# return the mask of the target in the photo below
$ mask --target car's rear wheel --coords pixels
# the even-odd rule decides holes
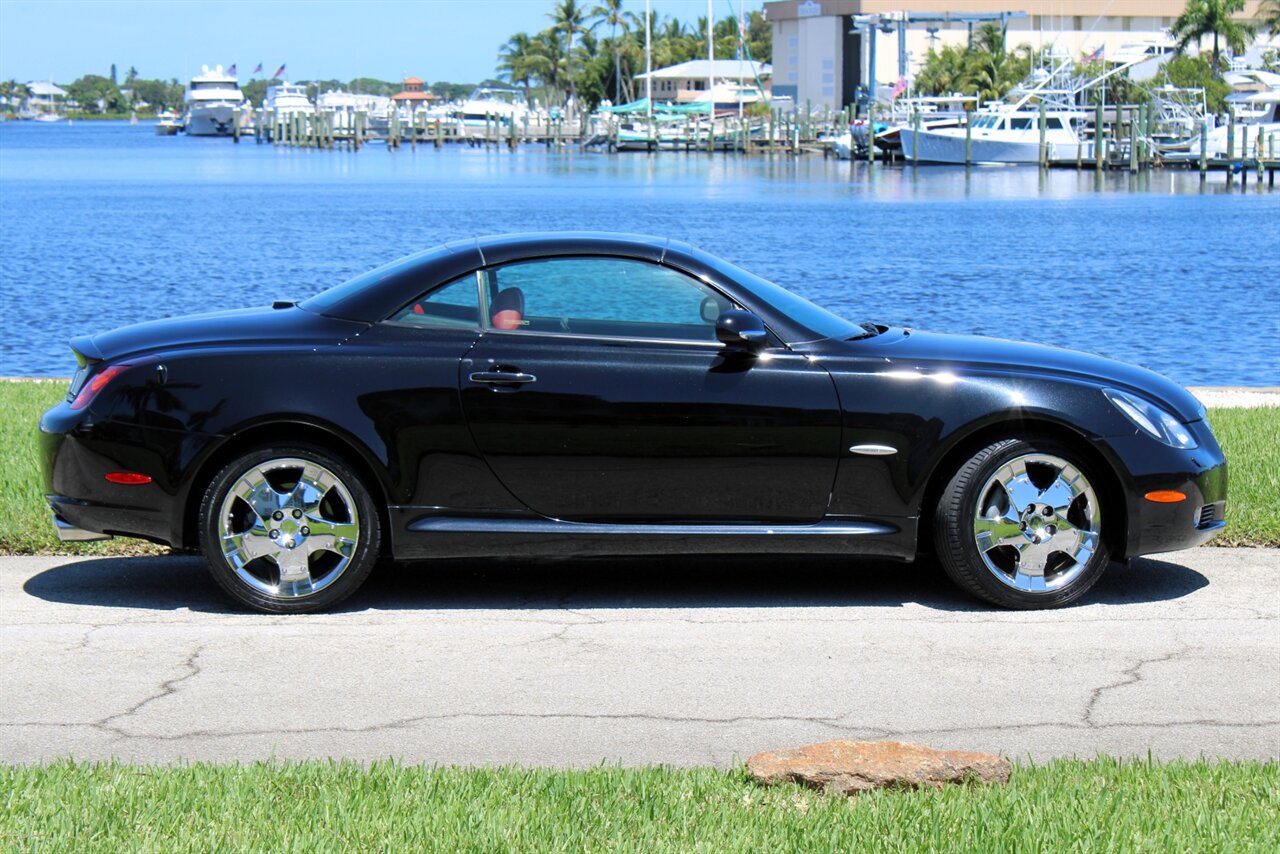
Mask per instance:
[[[960,587],[983,599],[1008,608],[1029,609],[1060,607],[1076,601],[1092,587],[1108,564],[1109,554],[1103,534],[1104,510],[1088,467],[1075,451],[1053,441],[1005,439],[983,448],[961,466],[944,488],[934,519],[935,547],[945,571]]]
[[[365,581],[378,557],[381,535],[378,514],[369,493],[359,477],[341,460],[317,447],[299,445],[291,447],[266,447],[247,452],[222,468],[208,486],[200,506],[200,543],[215,581],[235,599],[255,610],[276,613],[297,613],[329,608],[353,593]]]

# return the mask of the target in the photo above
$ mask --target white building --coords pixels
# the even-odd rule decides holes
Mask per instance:
[[[27,109],[36,112],[56,112],[58,108],[66,103],[68,93],[60,87],[50,82],[42,82],[37,81],[26,84],[30,94],[27,100]]]
[[[867,83],[871,37],[875,40],[875,81],[890,86],[902,76],[909,81],[924,61],[930,48],[966,44],[971,29],[986,19],[1007,26],[1006,44],[1011,49],[1025,43],[1037,49],[1054,47],[1068,55],[1081,56],[1101,50],[1103,58],[1119,55],[1123,49],[1151,41],[1167,43],[1167,30],[1186,7],[1186,0],[781,0],[765,3],[765,13],[773,28],[773,95],[791,95],[797,104],[836,110],[855,102],[857,90]],[[1258,0],[1246,0],[1243,18],[1256,18]],[[853,16],[870,16],[881,25],[867,36],[866,20]]]
[[[770,65],[752,61],[731,59],[718,59],[713,62],[705,59],[699,59],[655,70],[648,74],[637,75],[639,93],[645,93],[644,83],[646,79],[652,78],[652,96],[655,101],[667,101],[679,103],[701,102],[706,100],[710,81],[714,80],[716,84],[724,83],[753,86],[758,79],[767,90],[772,72]]]

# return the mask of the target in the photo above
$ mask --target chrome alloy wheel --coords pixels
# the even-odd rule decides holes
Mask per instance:
[[[252,588],[275,599],[296,599],[314,594],[332,585],[351,564],[360,541],[360,517],[351,492],[332,471],[312,461],[295,458],[266,460],[249,468],[233,483],[222,502],[217,519],[218,533],[223,555],[238,577]]]
[[[1079,470],[1065,460],[1049,454],[1026,454],[1007,461],[987,479],[979,491],[972,534],[985,567],[1003,584],[1022,592],[1037,593],[1054,591],[1070,585],[1085,569],[1099,546],[1101,515],[1095,491]]]

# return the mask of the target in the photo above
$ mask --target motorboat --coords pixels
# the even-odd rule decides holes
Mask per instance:
[[[972,113],[967,126],[926,129],[901,128],[899,134],[904,158],[929,163],[962,164],[1037,164],[1045,156],[1050,162],[1093,157],[1093,143],[1084,133],[1094,115],[1094,108],[1087,106],[1090,94],[1112,77],[1133,67],[1133,62],[1116,64],[1094,78],[1086,79],[1073,71],[1074,57],[1056,52],[1047,55],[1047,64],[1035,70],[1009,94],[1008,100],[992,102]]]
[[[154,130],[155,134],[161,136],[172,136],[177,134],[182,130],[183,126],[182,121],[172,116],[167,118],[162,118],[155,123]]]
[[[184,124],[186,134],[190,136],[224,136],[233,134],[235,122],[246,102],[235,77],[225,72],[222,65],[218,65],[211,71],[207,65],[202,67],[202,73],[192,78],[185,95],[186,118]]]
[[[1041,160],[1042,116],[1038,108],[1013,108],[1004,104],[976,111],[969,128],[955,127],[916,130],[909,128],[899,128],[903,158],[932,163],[963,164],[967,162],[982,164],[1036,164]],[[1085,111],[1054,109],[1043,112],[1043,140],[1050,160],[1075,159],[1090,145],[1082,140],[1080,133],[1088,119]]]
[[[1231,104],[1236,119],[1235,123],[1226,123],[1208,130],[1205,134],[1203,148],[1198,134],[1192,138],[1187,149],[1187,159],[1198,160],[1203,150],[1208,158],[1223,158],[1229,155],[1236,158],[1269,157],[1273,151],[1280,152],[1280,90],[1270,90],[1249,95]]]
[[[267,88],[262,107],[269,113],[274,113],[282,117],[287,117],[297,113],[308,115],[315,111],[315,107],[308,98],[305,86],[291,84],[286,81]]]
[[[529,111],[522,94],[518,90],[487,87],[479,87],[464,101],[453,106],[448,112],[461,126],[470,128],[481,127],[495,120],[504,125],[522,121]]]
[[[384,134],[389,126],[390,113],[394,109],[392,100],[384,96],[352,93],[341,89],[326,91],[317,96],[315,107],[319,112],[333,114],[333,128],[338,131],[349,131],[355,127],[355,118],[358,113],[365,114],[365,131],[376,134]]]
[[[901,151],[900,132],[902,128],[918,127],[923,130],[963,127],[970,109],[977,104],[977,97],[970,95],[951,95],[947,96],[916,96],[899,98],[893,101],[890,115],[883,124],[876,122],[875,147],[888,153]],[[865,125],[851,127],[850,141],[855,148],[865,152],[867,143]],[[850,155],[842,154],[842,143],[833,143],[832,150],[843,159]]]

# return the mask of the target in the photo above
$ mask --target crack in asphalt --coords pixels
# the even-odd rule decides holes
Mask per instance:
[[[157,691],[146,697],[124,711],[103,718],[90,724],[95,728],[106,730],[127,738],[134,737],[129,733],[115,725],[115,721],[131,717],[147,706],[177,693],[180,686],[199,676],[203,670],[197,661],[207,647],[202,643],[186,657],[182,665],[188,672],[161,683]]]
[[[1149,665],[1174,661],[1191,652],[1194,647],[1182,642],[1179,648],[1160,655],[1141,658],[1121,673],[1121,678],[1111,683],[1095,687],[1090,694],[1081,717],[1082,722],[1091,727],[1095,727],[1094,715],[1098,705],[1107,693],[1143,682],[1142,670]]]

